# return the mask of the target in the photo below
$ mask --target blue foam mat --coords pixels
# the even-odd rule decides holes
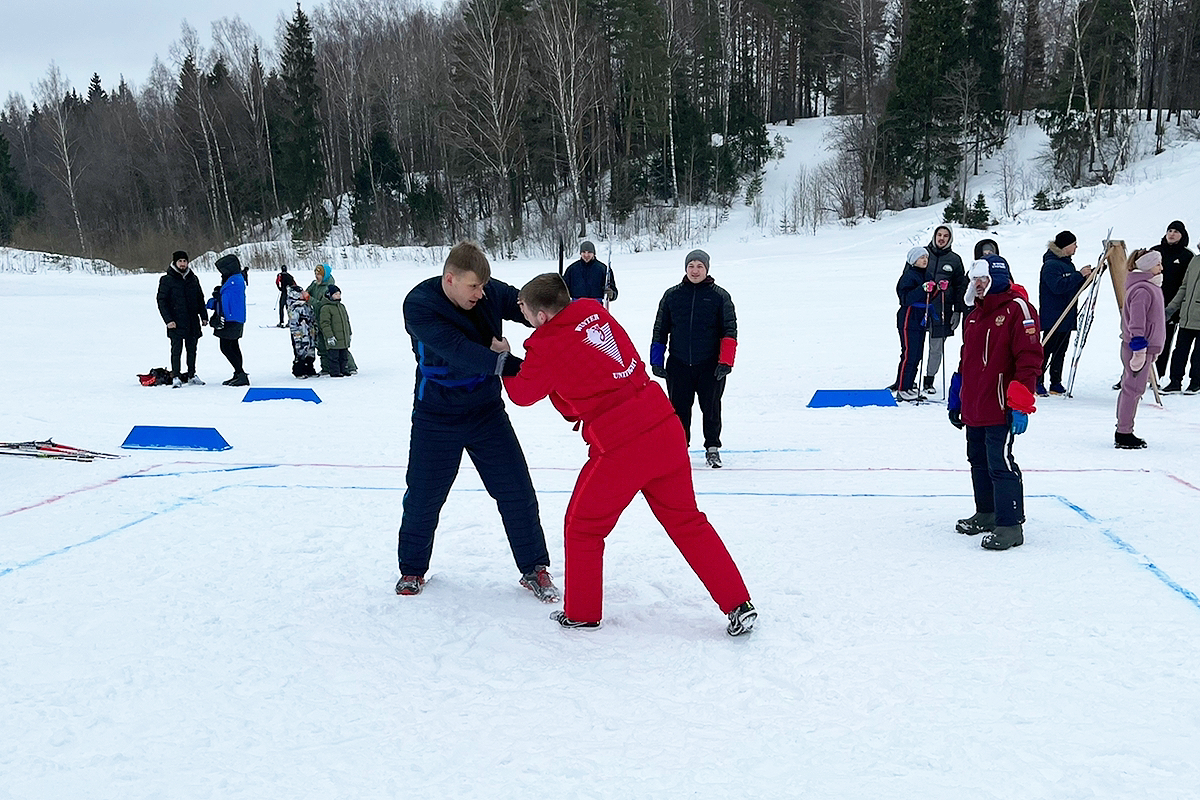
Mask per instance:
[[[296,399],[320,404],[321,400],[312,388],[249,388],[243,398],[243,402],[250,402],[279,399]]]
[[[215,428],[142,426],[135,426],[126,438],[121,447],[125,449],[153,449],[218,451],[232,449],[230,445]]]
[[[811,408],[825,408],[851,406],[855,407],[876,406],[897,406],[896,401],[891,391],[887,389],[850,389],[846,390],[817,390],[807,405]]]

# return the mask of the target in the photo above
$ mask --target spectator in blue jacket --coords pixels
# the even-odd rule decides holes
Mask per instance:
[[[1077,304],[1072,302],[1093,270],[1090,265],[1077,270],[1071,260],[1078,247],[1076,235],[1069,231],[1062,231],[1048,245],[1048,250],[1044,255],[1039,284],[1039,311],[1043,335],[1062,317],[1062,322],[1055,331],[1044,343],[1042,375],[1037,386],[1038,394],[1065,394],[1066,390],[1062,383],[1063,366],[1070,339],[1070,333],[1077,329]],[[1044,377],[1048,367],[1050,384],[1047,391]]]
[[[666,379],[669,398],[682,424],[689,443],[692,405],[698,400],[701,412],[707,465],[720,469],[721,400],[727,375],[732,371],[737,345],[737,325],[735,308],[729,293],[717,285],[709,274],[710,258],[704,250],[694,250],[685,257],[685,275],[682,281],[665,292],[659,304],[650,350],[650,362],[653,374]]]
[[[504,319],[527,324],[517,303],[518,289],[492,278],[489,260],[476,243],[463,241],[450,250],[442,275],[422,281],[408,293],[403,304],[403,317],[417,363],[409,454],[402,519],[397,540],[400,577],[395,590],[401,596],[421,593],[430,562],[438,518],[466,451],[491,497],[495,499],[523,585],[544,602],[556,602],[560,597],[547,569],[550,562],[528,465],[500,396],[500,375],[516,375],[521,360],[510,354],[501,328]]]
[[[235,254],[228,254],[218,259],[215,265],[223,280],[222,284],[214,290],[213,298],[206,303],[209,309],[216,309],[218,302],[224,322],[221,328],[214,330],[214,334],[220,341],[220,350],[230,363],[234,371],[233,377],[221,383],[228,386],[250,386],[249,378],[244,369],[243,358],[239,341],[243,334],[246,317],[246,283],[243,270],[239,260]]]
[[[595,258],[595,245],[590,241],[584,240],[580,246],[580,258],[568,266],[562,276],[572,299],[591,298],[600,301],[606,305],[617,298],[618,293],[613,274],[609,267]]]
[[[940,291],[936,283],[928,279],[927,272],[929,253],[925,247],[913,247],[908,252],[904,269],[896,285],[896,291],[900,305],[897,314],[897,326],[901,347],[901,353],[895,382],[890,388],[897,393],[897,399],[903,401],[916,401],[922,395],[916,387],[916,378],[924,344],[925,334],[931,323],[930,315],[940,310],[930,302],[933,294]]]

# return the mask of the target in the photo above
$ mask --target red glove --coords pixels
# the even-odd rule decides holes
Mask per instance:
[[[938,282],[938,287],[940,290],[945,291],[949,289],[949,281],[944,279]]]
[[[1006,398],[1007,404],[1010,409],[1028,414],[1035,412],[1035,396],[1026,386],[1014,380],[1009,383],[1006,393]]]
[[[921,286],[927,294],[931,293],[936,289],[936,284],[932,281],[927,281]]]

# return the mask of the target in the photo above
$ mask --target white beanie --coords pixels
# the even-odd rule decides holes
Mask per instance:
[[[906,263],[914,266],[920,257],[929,255],[928,250],[924,247],[917,246],[910,249],[906,257]]]

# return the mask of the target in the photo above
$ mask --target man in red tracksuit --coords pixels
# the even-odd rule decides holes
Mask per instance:
[[[960,367],[952,379],[948,402],[949,419],[957,428],[965,428],[976,513],[957,522],[956,531],[970,535],[985,533],[980,544],[990,550],[1004,550],[1023,544],[1024,501],[1022,474],[1012,455],[1013,438],[1027,430],[1028,415],[1035,411],[1034,390],[1041,373],[1043,353],[1038,315],[1021,287],[1012,284],[1007,262],[999,256],[991,255],[972,264],[966,301],[974,301],[974,307],[964,323]]]
[[[742,578],[720,537],[697,506],[683,429],[662,388],[647,376],[645,366],[625,331],[600,303],[590,299],[571,301],[565,284],[556,273],[536,277],[522,288],[517,298],[525,319],[536,329],[525,343],[526,357],[516,375],[502,378],[510,397],[515,404],[527,407],[548,396],[557,410],[578,426],[590,446],[589,457],[579,476],[565,516],[565,610],[551,616],[565,628],[599,628],[602,617],[602,582],[604,541],[621,514],[640,490],[652,511],[728,619],[727,633],[735,636],[750,632],[758,616]],[[507,348],[507,341],[500,340],[492,346]]]

